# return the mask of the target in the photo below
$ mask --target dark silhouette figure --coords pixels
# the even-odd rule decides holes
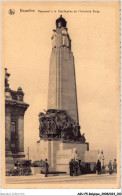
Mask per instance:
[[[112,165],[111,160],[108,165],[109,170],[109,174],[112,174],[113,170],[112,169]]]
[[[97,165],[97,169],[96,167],[97,171],[97,174],[100,175],[101,173],[101,163],[98,158]]]
[[[48,177],[48,171],[49,165],[47,161],[47,158],[45,161],[45,177]]]
[[[116,159],[114,159],[113,164],[113,172],[117,173],[117,164]]]
[[[73,159],[71,159],[71,161],[69,163],[70,175],[71,176],[73,176],[73,168],[74,164],[73,163]]]
[[[82,167],[81,160],[79,160],[79,162],[80,174],[82,174]]]
[[[76,176],[78,176],[78,171],[79,165],[78,161],[75,160],[74,163],[75,175]]]

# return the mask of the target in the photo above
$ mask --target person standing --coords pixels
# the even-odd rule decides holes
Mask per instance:
[[[112,174],[112,164],[110,159],[108,166],[109,170],[109,174]]]
[[[101,163],[98,158],[97,165],[97,169],[96,167],[97,173],[99,176],[101,173]]]
[[[82,163],[80,159],[79,162],[80,174],[82,174]]]
[[[117,166],[116,159],[114,159],[113,164],[113,172],[117,173]]]
[[[45,177],[48,177],[48,171],[49,165],[46,158],[45,161]]]
[[[79,165],[78,160],[75,160],[74,163],[75,175],[76,176],[78,176],[78,171]]]
[[[71,159],[71,161],[69,163],[70,175],[71,176],[73,176],[73,159]]]

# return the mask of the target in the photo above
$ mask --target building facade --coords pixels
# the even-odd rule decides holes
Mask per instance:
[[[10,75],[7,71],[7,69],[5,69],[5,147],[6,165],[6,170],[13,168],[14,161],[17,159],[23,158],[25,157],[24,152],[24,115],[29,105],[28,104],[24,102],[24,94],[21,87],[19,87],[17,91],[12,90],[9,86],[8,79]]]

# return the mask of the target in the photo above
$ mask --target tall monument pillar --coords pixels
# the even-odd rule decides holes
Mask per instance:
[[[73,54],[71,50],[71,41],[70,37],[68,33],[68,30],[66,26],[67,23],[65,19],[61,16],[60,17],[60,18],[56,20],[56,30],[53,30],[52,41],[52,49],[50,61],[49,75],[49,79],[48,100],[48,109],[66,110],[67,112],[73,120],[77,123],[79,123],[78,116],[77,97],[76,86],[75,69],[74,58]]]
[[[89,150],[89,145],[86,141],[84,134],[81,135],[79,122],[78,115],[77,95],[76,88],[76,80],[75,71],[74,58],[73,54],[71,50],[71,40],[66,26],[67,22],[61,15],[56,21],[56,28],[53,32],[52,38],[52,48],[50,61],[49,74],[48,102],[48,107],[47,111],[39,113],[39,135],[40,139],[37,143],[38,158],[43,159],[41,160],[47,159],[52,170],[69,172],[69,161],[73,158],[77,157],[84,162],[84,157],[85,151]]]

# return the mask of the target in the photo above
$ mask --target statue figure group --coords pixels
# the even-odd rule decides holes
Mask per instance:
[[[49,138],[57,138],[65,140],[75,141],[79,141],[83,143],[85,142],[85,136],[80,134],[80,128],[79,124],[75,122],[70,118],[66,112],[62,111],[58,111],[54,113],[45,113],[47,114],[40,113],[39,118],[40,125],[39,128],[39,136],[42,138],[46,137]]]
[[[70,48],[71,48],[71,41],[69,35],[67,31],[67,28],[65,28],[61,31],[63,32],[59,35],[60,34],[57,34],[56,30],[53,30],[53,34],[51,38],[52,40],[52,48],[55,48],[57,45],[58,44],[58,46],[62,46],[62,45],[67,47]],[[58,39],[56,38],[60,36],[61,38],[60,43],[58,43],[59,38]]]

